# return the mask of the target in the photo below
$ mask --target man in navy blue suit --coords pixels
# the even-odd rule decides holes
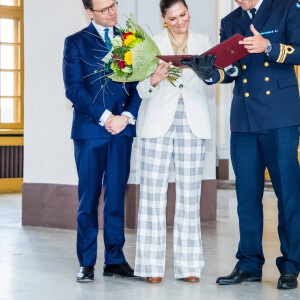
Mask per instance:
[[[222,20],[220,32],[221,42],[238,33],[246,37],[242,43],[251,55],[240,61],[240,67],[236,65],[225,70],[219,70],[212,67],[216,57],[207,56],[198,58],[194,57],[188,64],[209,84],[235,82],[233,100],[231,108],[231,158],[236,177],[236,186],[240,232],[240,241],[236,257],[239,261],[230,276],[217,278],[217,282],[221,285],[238,284],[244,282],[256,282],[261,281],[263,265],[265,261],[262,247],[263,225],[263,208],[262,201],[264,189],[264,171],[268,168],[278,201],[279,219],[278,231],[281,244],[282,257],[277,258],[276,264],[281,274],[277,287],[281,289],[289,289],[296,288],[300,267],[300,174],[297,152],[299,141],[300,108],[299,91],[294,65],[300,65],[300,0],[235,0],[240,6]]]
[[[78,189],[79,199],[77,241],[77,253],[81,269],[77,275],[77,282],[94,281],[94,268],[97,256],[98,206],[103,183],[104,191],[104,209],[103,213],[104,227],[105,261],[103,276],[118,276],[133,277],[133,270],[126,261],[122,250],[125,242],[124,231],[124,200],[127,181],[129,176],[131,151],[133,139],[135,135],[135,124],[141,100],[138,95],[135,84],[126,84],[126,90],[121,83],[116,83],[106,79],[110,69],[104,66],[101,60],[112,48],[112,40],[116,32],[115,26],[117,22],[117,1],[109,0],[83,0],[84,7],[92,22],[88,27],[66,38],[65,42],[63,64],[63,72],[67,98],[73,103],[74,114],[71,138],[74,139],[75,157],[79,179]]]

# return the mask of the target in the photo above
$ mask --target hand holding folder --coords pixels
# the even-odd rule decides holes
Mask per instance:
[[[214,71],[214,64],[218,56],[214,56],[210,54],[205,55],[207,56],[202,55],[198,57],[197,56],[193,56],[190,60],[182,60],[181,63],[193,69],[199,77],[200,78],[205,80],[208,79],[212,78]]]
[[[239,45],[239,41],[245,40],[243,36],[239,34],[237,34],[222,43],[214,47],[201,55],[206,56],[209,54],[218,58],[214,61],[214,66],[218,68],[223,69],[232,64],[249,55],[249,52],[245,49],[244,45]],[[158,58],[166,62],[172,62],[172,66],[183,68],[187,67],[180,62],[183,60],[191,60],[192,55],[170,55],[168,56],[158,56]]]

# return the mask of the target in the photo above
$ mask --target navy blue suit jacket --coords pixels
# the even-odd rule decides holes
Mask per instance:
[[[106,109],[110,110],[114,115],[121,115],[123,111],[129,111],[136,119],[141,100],[136,89],[137,83],[130,83],[126,84],[127,95],[122,83],[117,83],[106,79],[102,59],[108,52],[104,42],[98,33],[92,22],[88,27],[77,33],[66,38],[65,42],[63,64],[63,73],[66,92],[66,96],[73,104],[74,109],[71,139],[95,139],[111,137],[111,134],[103,127],[99,125],[99,120]],[[134,125],[128,125],[118,136],[123,136],[134,137],[136,133],[136,129]]]
[[[231,108],[231,130],[234,132],[254,132],[296,125],[300,125],[300,108],[299,89],[294,67],[296,65],[300,65],[300,0],[264,0],[262,3],[253,20],[253,24],[257,31],[262,32],[277,30],[279,32],[263,36],[270,40],[273,48],[268,57],[265,53],[257,54],[251,54],[240,61],[242,68],[242,76],[235,78],[229,77],[221,70],[215,70],[212,83],[229,83],[235,81],[235,86],[233,92],[233,100]],[[253,35],[250,29],[251,20],[247,12],[238,8],[221,20],[220,34],[221,42],[238,33],[248,37]]]

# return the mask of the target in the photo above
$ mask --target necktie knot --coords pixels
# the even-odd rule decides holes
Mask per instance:
[[[250,11],[250,13],[252,17],[252,19],[253,19],[255,15],[257,10],[255,9],[257,8],[252,8]]]

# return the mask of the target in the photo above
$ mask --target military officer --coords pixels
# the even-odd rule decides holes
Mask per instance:
[[[244,282],[260,282],[262,277],[262,269],[265,261],[262,247],[263,225],[263,208],[262,201],[264,189],[264,171],[268,168],[278,201],[279,219],[278,231],[281,244],[282,256],[277,258],[276,263],[281,275],[276,286],[280,289],[296,289],[300,266],[300,172],[297,151],[299,143],[300,106],[298,83],[295,72],[294,65],[300,65],[300,0],[234,0],[241,6],[222,19],[220,32],[221,42],[238,33],[247,37],[241,42],[251,54],[240,61],[240,67],[236,65],[227,70],[219,70],[212,67],[216,57],[207,56],[195,57],[190,61],[183,62],[192,67],[198,75],[209,84],[235,82],[231,112],[231,157],[236,179],[236,187],[240,233],[240,241],[236,257],[238,261],[232,273],[228,276],[218,278],[217,283],[221,285],[238,284]]]

